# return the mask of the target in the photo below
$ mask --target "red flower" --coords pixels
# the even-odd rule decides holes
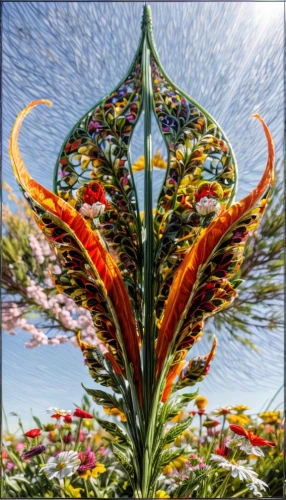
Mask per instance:
[[[89,184],[84,187],[83,192],[83,199],[84,203],[86,203],[90,205],[92,205],[97,202],[99,202],[105,205],[109,205],[105,197],[105,193],[104,190],[99,182],[95,181],[91,181]]]
[[[67,423],[71,423],[72,421],[72,416],[69,414],[68,414],[64,416],[64,422]]]
[[[41,434],[41,430],[38,428],[34,428],[36,429],[33,429],[25,433],[25,436],[32,438],[34,438],[40,435]]]
[[[52,418],[60,419],[62,416],[61,414],[55,413],[56,414],[52,414],[51,417]]]
[[[93,469],[94,468],[96,464],[96,460],[95,455],[91,450],[90,447],[89,447],[86,452],[83,452],[79,453],[78,458],[80,459],[81,463],[81,464],[78,469],[78,472],[84,472],[87,470]]]
[[[88,419],[92,419],[94,417],[91,414],[81,409],[77,408],[74,412],[73,416],[76,417]]]
[[[215,197],[217,196],[216,192],[211,186],[207,186],[197,190],[195,194],[195,200],[197,204],[203,197]]]
[[[226,446],[227,441],[224,439],[221,444],[220,446],[215,449],[215,453],[226,458],[228,458],[229,457],[231,453],[231,449],[230,448]]]
[[[276,446],[274,442],[266,440],[263,438],[256,435],[255,435],[253,431],[247,431],[241,427],[236,425],[230,425],[229,427],[235,434],[243,436],[250,441],[251,445],[260,447],[265,446]]]

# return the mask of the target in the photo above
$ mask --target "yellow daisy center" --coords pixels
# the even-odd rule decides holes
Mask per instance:
[[[66,465],[66,462],[59,462],[57,465],[56,470],[59,471],[63,469]]]

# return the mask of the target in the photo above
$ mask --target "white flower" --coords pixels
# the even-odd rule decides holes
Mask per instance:
[[[254,495],[258,497],[262,497],[262,491],[266,491],[266,488],[268,488],[268,485],[264,482],[258,478],[254,478],[251,483],[250,483],[247,485],[250,491],[252,491]]]
[[[70,414],[73,412],[70,410],[66,410],[54,407],[50,407],[46,410],[48,414],[58,414],[62,416],[67,416],[65,415]]]
[[[249,466],[245,466],[246,461],[231,462],[227,460],[223,457],[218,455],[212,454],[210,459],[218,464],[218,466],[223,468],[231,472],[231,476],[235,478],[238,477],[242,481],[252,481],[257,478],[257,473],[253,471],[253,469]]]
[[[206,197],[202,197],[199,202],[194,205],[196,209],[199,214],[204,216],[214,212],[217,214],[220,208],[220,205],[215,199]]]
[[[47,463],[42,467],[41,472],[45,471],[49,479],[55,478],[62,479],[63,477],[70,476],[76,471],[81,463],[78,457],[78,453],[71,450],[69,451],[65,451],[60,453],[54,457],[50,457]]]
[[[242,439],[244,440],[239,442],[238,441],[237,446],[248,455],[264,456],[264,453],[261,448],[253,446],[248,440],[244,439]]]
[[[105,204],[99,203],[101,202],[97,202],[92,205],[85,203],[82,205],[79,211],[82,216],[92,219],[99,217],[100,214],[104,212],[105,208]]]

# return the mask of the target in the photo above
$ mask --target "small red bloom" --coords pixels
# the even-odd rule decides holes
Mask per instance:
[[[105,197],[105,193],[104,190],[99,182],[95,181],[91,181],[89,184],[84,187],[83,192],[83,199],[84,203],[86,203],[90,205],[92,205],[97,202],[99,202],[105,205],[109,205]]]
[[[64,416],[64,422],[67,423],[71,423],[72,421],[72,416],[69,414],[68,414]]]
[[[60,419],[62,416],[61,414],[55,413],[56,414],[52,414],[51,417],[52,418]]]
[[[216,193],[214,189],[210,186],[206,186],[208,187],[203,187],[202,189],[198,189],[195,194],[195,200],[197,204],[203,197],[216,197]]]
[[[231,449],[230,448],[226,446],[226,442],[227,441],[223,440],[220,446],[215,449],[215,452],[216,454],[224,457],[227,458],[229,457],[231,453]]]
[[[256,435],[255,435],[253,431],[247,431],[241,427],[236,425],[230,425],[229,427],[235,434],[243,436],[250,441],[251,445],[260,447],[265,446],[276,446],[274,442],[266,440],[263,438]]]
[[[76,417],[88,419],[92,419],[94,417],[91,414],[81,409],[77,408],[74,412],[73,416]]]
[[[25,433],[25,436],[32,438],[34,438],[40,435],[41,434],[41,430],[38,428],[34,428],[36,429],[33,429]]]

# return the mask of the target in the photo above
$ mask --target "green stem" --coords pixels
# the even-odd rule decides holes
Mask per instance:
[[[79,445],[80,433],[82,422],[82,420],[84,419],[80,418],[77,430],[76,439],[75,445],[75,449],[77,450]]]
[[[223,421],[221,431],[219,445],[221,447],[223,439],[224,429],[226,421],[226,415],[223,415]]]
[[[144,253],[144,327],[143,350],[143,371],[144,377],[143,396],[145,419],[148,420],[152,396],[154,380],[154,365],[155,361],[154,350],[154,307],[153,284],[153,269],[154,241],[153,218],[152,207],[153,209],[152,190],[152,172],[151,149],[151,122],[152,100],[152,88],[150,58],[150,50],[146,35],[145,37],[143,47],[142,67],[143,79],[143,95],[144,117],[144,158],[145,168],[144,191],[144,219],[145,239],[143,243]],[[146,24],[147,10],[145,7],[144,12],[144,20]]]

